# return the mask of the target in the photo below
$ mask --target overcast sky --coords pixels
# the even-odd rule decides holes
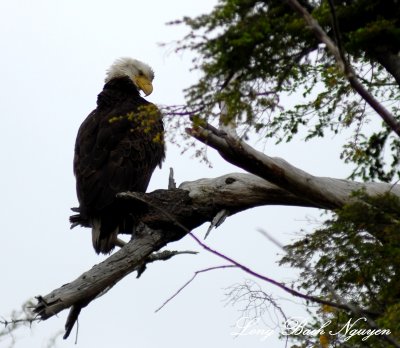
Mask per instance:
[[[105,71],[117,57],[130,56],[147,62],[155,70],[154,93],[147,98],[155,104],[174,104],[183,102],[182,90],[196,80],[197,73],[190,72],[190,55],[176,55],[170,47],[160,47],[159,43],[180,39],[187,29],[164,25],[168,21],[209,11],[215,4],[214,0],[127,1],[29,0],[2,0],[0,7],[0,121],[0,146],[1,160],[0,203],[1,207],[0,234],[2,277],[1,281],[0,316],[7,317],[11,311],[33,296],[44,295],[63,284],[71,281],[105,257],[94,254],[89,229],[69,229],[70,208],[76,206],[75,181],[72,171],[73,148],[78,127],[90,111],[95,107],[97,94],[102,90]],[[285,342],[277,340],[277,333],[264,341],[256,335],[233,338],[236,321],[241,318],[240,306],[226,305],[226,288],[251,278],[237,270],[221,270],[201,275],[158,314],[153,312],[198,270],[225,263],[202,251],[199,256],[179,256],[167,262],[150,265],[139,281],[132,274],[116,285],[109,293],[93,302],[82,311],[79,321],[78,347],[178,347],[285,347]],[[279,250],[256,231],[262,226],[282,242],[288,242],[301,227],[313,228],[304,221],[309,214],[318,217],[318,211],[283,207],[262,207],[230,218],[210,236],[207,242],[214,248],[268,276],[280,281],[288,281],[295,278],[295,272],[276,266]],[[284,158],[295,165],[316,175],[344,177],[350,173],[339,161],[336,139],[306,144],[299,142],[288,145],[262,147],[268,154]],[[149,190],[167,187],[169,166],[174,168],[177,182],[217,176],[240,170],[227,164],[210,149],[209,154],[213,163],[212,169],[192,158],[192,152],[182,156],[177,147],[168,143],[166,163],[153,176]],[[18,330],[16,347],[46,347],[49,339],[63,331],[67,311],[30,329]],[[288,298],[280,302],[289,316],[301,313],[290,298],[268,284],[263,284],[264,290],[276,298]],[[199,250],[192,240],[186,238],[168,248]],[[57,347],[74,347],[75,328],[69,340],[57,339]],[[274,323],[267,315],[266,322],[258,327],[267,329]],[[195,231],[198,236],[204,236],[206,225]]]

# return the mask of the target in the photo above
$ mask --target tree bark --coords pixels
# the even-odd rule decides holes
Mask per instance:
[[[214,217],[230,215],[258,206],[277,205],[298,206],[334,210],[353,200],[352,192],[363,189],[371,196],[382,194],[389,191],[400,197],[400,186],[381,183],[363,183],[324,177],[316,177],[293,166],[280,158],[272,158],[254,149],[240,139],[232,132],[227,130],[230,134],[207,125],[187,130],[192,136],[214,148],[229,162],[238,166],[251,173],[232,173],[217,178],[203,179],[182,183],[178,189],[173,188],[166,190],[159,190],[149,193],[126,192],[118,195],[119,199],[124,200],[129,208],[132,202],[135,208],[132,212],[138,222],[138,227],[132,240],[100,264],[96,265],[73,281],[64,285],[44,296],[37,296],[38,302],[33,311],[42,319],[47,319],[70,307],[70,314],[67,318],[65,339],[68,336],[81,310],[96,298],[103,295],[125,276],[137,270],[139,276],[146,269],[146,264],[155,260],[152,254],[171,242],[182,238],[193,229],[206,222],[214,221]],[[72,224],[89,225],[78,214],[71,217]]]
[[[224,133],[209,126],[187,129],[187,132],[203,143],[216,149],[223,158],[229,162],[247,171],[264,179],[271,184],[274,184],[281,189],[291,193],[291,194],[308,202],[308,205],[304,204],[300,206],[310,206],[325,209],[334,209],[339,208],[352,200],[351,193],[365,188],[366,193],[372,196],[389,191],[395,195],[400,196],[400,186],[382,183],[363,183],[354,181],[314,176],[294,166],[282,159],[270,157],[258,151],[250,146],[233,134]]]
[[[391,53],[389,49],[380,48],[372,51],[373,56],[375,56],[377,60],[394,78],[399,86],[400,86],[400,55],[392,52]]]
[[[249,156],[255,163],[242,166],[282,184],[286,184],[288,190],[253,174],[233,173],[216,178],[204,179],[182,183],[178,189],[159,190],[149,193],[121,193],[120,199],[140,201],[145,206],[137,216],[141,223],[135,237],[121,249],[77,278],[44,296],[37,296],[38,302],[33,311],[42,319],[47,319],[66,309],[71,308],[71,316],[79,314],[80,309],[86,306],[94,299],[104,294],[125,276],[134,271],[142,272],[152,253],[158,250],[170,242],[184,237],[188,232],[206,222],[211,221],[223,208],[231,215],[250,208],[267,205],[281,205],[323,208],[330,206],[326,202],[334,201],[331,207],[351,201],[351,192],[364,188],[371,195],[381,194],[389,190],[400,197],[400,189],[387,184],[371,183],[362,183],[337,179],[311,176],[281,159],[276,158],[272,159],[245,146],[241,146],[241,152],[236,152],[237,140],[233,148],[226,135],[217,139],[206,137],[210,145],[216,148],[233,163],[240,164]],[[67,321],[66,329],[69,334],[71,329],[71,323]],[[300,182],[299,187],[291,191],[288,189],[295,187],[296,182]],[[333,200],[328,197],[321,199],[324,194],[334,196]],[[306,195],[302,194],[303,190],[308,191]],[[318,190],[318,195],[312,192]],[[284,178],[279,179],[278,174]]]

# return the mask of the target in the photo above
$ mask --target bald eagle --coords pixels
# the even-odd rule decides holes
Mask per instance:
[[[165,152],[163,136],[164,131],[161,115],[157,108],[139,95],[142,90],[147,97],[153,90],[152,82],[154,75],[153,71],[147,64],[131,58],[120,58],[107,70],[104,87],[97,99],[97,108],[89,114],[80,127],[76,139],[74,159],[74,173],[76,177],[76,186],[80,216],[92,229],[92,235],[93,247],[97,253],[109,253],[118,243],[118,233],[133,233],[134,223],[131,212],[116,197],[117,193],[127,191],[145,192],[153,172],[157,165],[161,166],[165,156]]]

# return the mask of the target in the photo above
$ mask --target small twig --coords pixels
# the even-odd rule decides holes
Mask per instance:
[[[136,278],[140,278],[140,277],[144,272],[147,268],[147,264],[156,261],[165,261],[176,255],[183,254],[198,254],[198,252],[194,251],[175,251],[163,250],[165,251],[152,253],[143,263],[140,267],[139,265],[137,269],[137,274]]]
[[[198,252],[194,251],[175,251],[163,250],[165,251],[152,253],[143,263],[140,267],[139,265],[137,269],[137,274],[136,278],[140,278],[140,277],[144,272],[147,268],[147,264],[148,264],[155,261],[164,261],[168,260],[172,257],[181,254],[198,254]]]
[[[8,320],[6,319],[2,316],[0,320],[0,324],[4,325],[6,327],[11,324],[13,325],[21,323],[28,323],[30,324],[35,321],[39,321],[41,319],[37,318],[32,318],[14,319]]]
[[[168,189],[176,189],[176,183],[174,179],[174,171],[172,167],[170,167],[170,171],[168,185]]]
[[[184,254],[190,254],[195,255],[199,253],[196,251],[175,251],[165,250],[163,251],[151,254],[146,261],[146,263],[148,263],[156,261],[164,261],[168,260],[174,256]]]
[[[126,244],[126,242],[119,238],[115,238],[115,245],[121,248],[125,246]]]
[[[75,344],[76,346],[78,342],[79,330],[79,320],[77,320],[76,325],[76,331],[75,340]]]
[[[230,214],[228,210],[224,209],[220,211],[219,211],[213,219],[205,235],[204,239],[206,239],[213,228],[216,228],[220,226],[226,219]]]
[[[65,326],[65,333],[63,337],[64,340],[68,338],[75,324],[76,323],[77,323],[77,327],[76,340],[77,342],[78,332],[78,318],[80,313],[83,306],[77,305],[73,305],[71,308],[69,313],[67,319]]]
[[[219,269],[230,268],[234,268],[237,266],[231,265],[221,265],[223,266],[219,266],[211,267],[206,269],[200,270],[195,272],[193,276],[182,286],[170,297],[158,308],[155,311],[155,313],[159,312],[161,309],[173,299],[185,288],[195,279],[198,274],[214,270]]]
[[[280,327],[279,315],[283,318],[285,323],[289,320],[281,307],[273,297],[262,290],[262,287],[254,281],[247,278],[243,284],[235,284],[226,289],[230,292],[226,293],[227,298],[226,305],[230,304],[233,306],[240,306],[241,318],[246,318],[250,320],[259,318],[266,324],[263,317],[267,311],[271,320],[278,327]],[[271,315],[268,304],[273,306],[275,316],[275,320]],[[286,337],[286,345],[288,341],[288,337]],[[239,305],[244,302],[243,306]]]
[[[4,327],[6,327],[10,325],[15,325],[24,323],[28,323],[30,326],[33,322],[37,321],[41,321],[39,320],[41,319],[36,317],[32,318],[14,319],[8,320],[3,317],[0,317],[3,319],[0,319],[0,324],[4,325]]]
[[[345,64],[344,64],[346,69],[348,67],[348,63],[345,56],[341,39],[339,26],[337,18],[336,11],[333,1],[334,0],[328,0],[329,6],[330,6],[332,21],[332,25],[335,39],[338,50],[342,60]]]

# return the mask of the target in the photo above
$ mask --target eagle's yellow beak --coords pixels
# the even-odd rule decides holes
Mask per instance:
[[[145,77],[143,76],[138,76],[136,77],[135,78],[135,82],[138,87],[143,91],[146,96],[150,95],[152,93],[153,89],[152,82]]]

